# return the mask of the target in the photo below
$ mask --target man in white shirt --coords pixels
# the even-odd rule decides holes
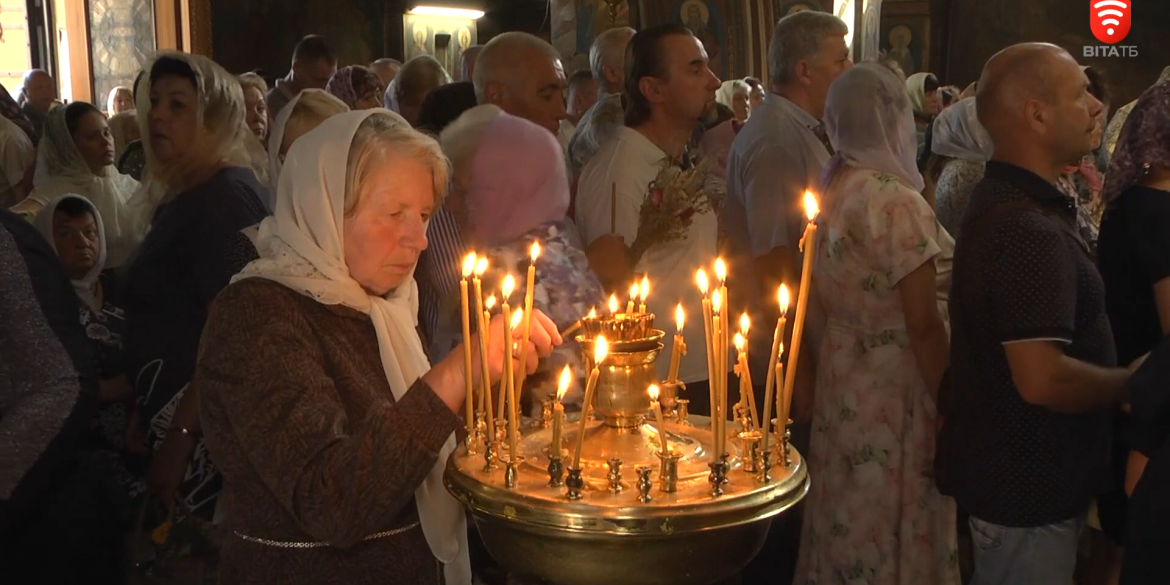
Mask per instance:
[[[557,134],[562,120],[567,116],[564,98],[567,82],[560,56],[550,44],[531,34],[513,31],[500,34],[487,43],[474,62],[473,80],[478,104],[496,104],[505,112],[531,121]]]
[[[635,264],[630,263],[628,245],[634,242],[639,230],[639,212],[651,183],[667,163],[683,160],[686,146],[699,120],[715,106],[715,92],[720,82],[708,67],[708,57],[701,42],[686,28],[676,24],[666,24],[639,31],[628,44],[626,92],[629,102],[624,123],[582,169],[576,203],[576,220],[587,248],[590,264],[608,290],[625,290],[637,273],[647,274],[653,287],[647,305],[662,326],[670,323],[676,303],[681,302],[694,316],[701,305],[701,296],[693,282],[696,268],[710,265],[716,255],[718,223],[713,211],[695,215],[684,239],[652,245]],[[699,343],[682,360],[678,376],[689,387],[686,396],[698,412],[709,412],[705,351]],[[702,321],[692,318],[690,327],[691,339],[698,339]],[[665,378],[669,360],[659,360],[659,375]]]
[[[844,37],[848,32],[847,24],[832,14],[805,10],[780,19],[775,28],[768,54],[770,90],[739,133],[729,151],[726,175],[728,195],[722,218],[730,247],[729,267],[739,298],[748,300],[754,323],[775,323],[778,313],[776,290],[782,282],[789,287],[795,303],[801,257],[797,247],[807,221],[803,205],[804,190],[819,191],[819,175],[833,153],[821,121],[830,84],[852,64]],[[772,337],[770,327],[753,327],[751,338],[753,380],[764,380]],[[807,350],[800,355],[812,357]]]
[[[588,109],[578,122],[568,148],[570,180],[575,181],[585,165],[617,127],[623,124],[624,112],[621,100],[622,87],[625,75],[624,65],[627,47],[636,31],[628,27],[618,27],[606,30],[596,38],[590,49],[589,57],[591,74],[598,85],[597,102]]]

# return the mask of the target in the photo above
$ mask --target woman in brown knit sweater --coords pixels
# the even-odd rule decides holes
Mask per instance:
[[[279,180],[275,216],[262,222],[253,237],[261,258],[248,265],[214,301],[203,337],[195,381],[202,393],[201,412],[208,446],[225,479],[220,509],[227,534],[219,567],[221,584],[280,583],[284,585],[471,583],[463,510],[442,486],[442,471],[454,444],[464,396],[464,371],[459,351],[431,369],[416,333],[417,289],[412,276],[419,252],[426,247],[425,226],[448,186],[448,166],[436,142],[412,130],[399,116],[380,109],[336,115],[293,144]],[[534,313],[528,371],[562,339],[546,316]],[[503,331],[498,319],[489,330],[491,375],[497,379],[503,368]]]

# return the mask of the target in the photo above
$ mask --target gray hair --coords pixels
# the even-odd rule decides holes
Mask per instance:
[[[395,97],[400,105],[407,96],[418,97],[420,103],[425,97],[425,93],[439,86],[451,83],[451,78],[440,62],[430,55],[421,55],[407,61],[401,68],[394,80]],[[424,95],[417,96],[420,92]]]
[[[560,55],[548,42],[528,33],[513,31],[500,34],[486,44],[476,59],[473,80],[477,101],[483,103],[486,84],[494,82],[509,84],[521,76],[523,72],[518,70],[521,62],[517,57],[520,53],[531,51],[539,53],[555,61],[560,61]]]
[[[820,52],[824,38],[833,35],[845,35],[849,33],[848,25],[841,19],[830,13],[809,10],[795,13],[780,19],[775,27],[768,51],[768,64],[769,82],[772,88],[788,83],[792,80],[797,63],[802,60],[808,60]]]
[[[369,115],[359,127],[351,143],[347,160],[344,212],[347,217],[356,211],[368,191],[367,181],[374,169],[379,168],[393,153],[409,158],[426,166],[431,170],[435,206],[440,205],[447,192],[450,175],[450,166],[439,145],[434,139],[421,132],[415,130],[399,116],[384,113]]]
[[[266,96],[268,92],[268,86],[264,78],[257,74],[249,72],[239,75],[238,79],[243,89],[253,88],[259,90],[262,96]]]
[[[626,48],[636,31],[629,27],[619,27],[609,29],[597,36],[590,49],[589,54],[590,69],[595,80],[604,86],[606,82],[604,75],[604,70],[607,65],[618,73],[619,77],[623,75],[625,70],[623,62],[626,54]]]

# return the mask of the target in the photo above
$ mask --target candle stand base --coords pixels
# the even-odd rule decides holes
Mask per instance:
[[[556,457],[551,457],[549,462],[548,469],[549,478],[548,487],[560,487],[564,485],[564,479],[565,467],[562,458],[558,456]]]

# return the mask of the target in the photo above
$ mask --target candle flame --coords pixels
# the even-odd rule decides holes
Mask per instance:
[[[781,284],[778,290],[778,300],[781,312],[784,316],[787,314],[790,300],[789,291],[786,285]]]
[[[472,252],[465,257],[462,264],[462,277],[465,279],[469,277],[474,271],[477,260],[476,253]]]
[[[701,293],[706,297],[708,292],[709,286],[707,274],[703,269],[699,269],[696,274],[696,279],[697,285]]]
[[[639,285],[635,281],[630,288],[629,298],[632,302],[637,299],[639,294]]]
[[[675,316],[676,326],[680,334],[684,329],[685,317],[685,313],[680,302],[676,307]]]
[[[511,316],[511,325],[510,323],[512,329],[518,329],[522,323],[524,310],[521,308],[517,308]]]
[[[778,358],[784,355],[784,344],[780,342],[778,352]]]
[[[639,299],[641,304],[645,304],[648,296],[649,286],[649,282],[648,277],[643,277],[639,289]]]
[[[567,392],[572,380],[572,373],[570,368],[567,364],[563,369],[559,377],[556,398],[557,403],[562,402],[564,396]]]
[[[722,303],[722,297],[720,291],[717,289],[712,292],[711,301],[712,307],[714,314],[719,314]]]
[[[650,396],[651,401],[657,401],[659,396],[660,391],[658,386],[651,384],[648,388],[649,398]]]
[[[474,270],[475,277],[481,277],[486,271],[488,267],[488,261],[486,257],[479,257],[476,262]]]
[[[594,350],[594,359],[595,367],[605,360],[608,354],[608,342],[604,335],[600,335],[596,338]]]
[[[588,319],[596,319],[597,317],[597,312],[595,307],[591,307],[590,311],[589,312],[586,317]]]
[[[539,242],[534,241],[530,248],[530,256],[531,259],[534,264],[541,254],[541,247]]]
[[[734,346],[738,352],[744,352],[745,341],[744,336],[740,333],[736,333],[733,339]]]
[[[515,278],[509,273],[504,279],[502,285],[503,302],[507,303],[515,288]]]
[[[608,308],[611,315],[617,315],[619,308],[619,304],[617,298],[615,294],[611,294],[608,303]]]
[[[721,285],[726,282],[727,274],[727,269],[724,260],[720,257],[715,260],[714,267],[716,278],[720,281]]]
[[[740,329],[742,333],[745,337],[747,336],[751,325],[750,318],[745,311],[741,316],[739,321]]]
[[[805,190],[803,201],[807,217],[810,222],[819,214],[819,208],[817,202],[811,191]]]
[[[486,310],[490,312],[494,307],[497,302],[495,295],[491,294],[485,301],[485,306]]]

